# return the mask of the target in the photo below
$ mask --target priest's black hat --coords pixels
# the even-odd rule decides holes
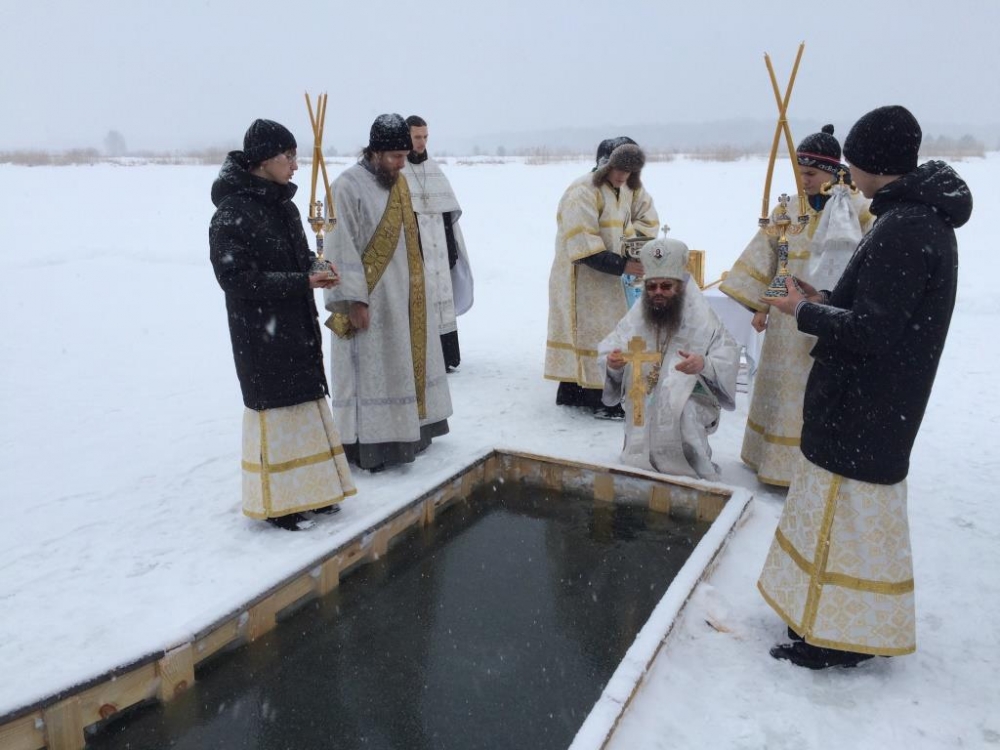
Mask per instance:
[[[374,152],[397,151],[412,151],[412,143],[409,125],[401,115],[393,113],[379,115],[372,124],[370,132],[369,149]]]

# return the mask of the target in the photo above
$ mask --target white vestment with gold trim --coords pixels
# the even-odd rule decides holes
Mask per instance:
[[[787,487],[799,455],[804,391],[812,361],[809,353],[815,341],[814,337],[799,332],[793,315],[773,314],[768,316],[766,333],[755,378],[741,452],[741,459],[756,472],[760,481],[773,485]],[[759,302],[778,270],[777,238],[758,231],[718,288],[750,311],[767,311],[767,305]],[[789,246],[788,269],[791,274],[810,282],[809,267],[813,259],[812,240],[822,214],[807,206],[809,222],[803,233],[787,236]],[[858,193],[851,198],[864,232],[870,228],[873,218],[867,209],[868,201]]]
[[[907,654],[915,651],[915,617],[913,573],[907,513],[905,481],[890,486],[866,483],[835,475],[808,461],[800,454],[779,524],[757,585],[767,602],[791,628],[815,646],[886,656]]]
[[[606,182],[599,188],[593,185],[591,173],[573,182],[563,195],[558,207],[555,255],[550,273],[548,327],[544,375],[547,379],[575,383],[584,388],[599,389],[604,386],[604,367],[597,362],[597,348],[602,339],[610,333],[628,309],[621,277],[597,271],[577,261],[607,250],[618,254],[621,237],[640,234],[654,238],[658,234],[659,221],[650,196],[642,187],[634,191],[625,185],[617,192]]]
[[[434,301],[430,288],[425,291],[425,308],[420,311],[427,329],[426,350],[425,419],[419,417],[410,330],[410,310],[411,282],[404,231],[400,231],[397,246],[382,276],[369,295],[362,254],[381,223],[390,194],[363,165],[357,164],[343,171],[332,186],[339,221],[327,241],[326,257],[337,267],[342,283],[324,292],[326,310],[333,311],[342,303],[356,301],[368,304],[370,327],[347,338],[331,334],[331,407],[346,444],[413,443],[420,439],[422,426],[441,422],[452,415],[452,407],[437,325],[429,313]]]
[[[257,519],[274,518],[332,505],[357,492],[328,403],[325,399],[261,411],[244,409],[242,455],[243,514]]]

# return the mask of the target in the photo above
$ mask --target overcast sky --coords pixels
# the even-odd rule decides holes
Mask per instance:
[[[878,104],[903,103],[923,122],[1000,124],[1000,0],[848,0],[774,3],[757,0],[638,0],[618,3],[611,0],[424,0],[417,2],[310,0],[0,0],[0,148],[101,146],[108,130],[120,130],[132,150],[236,145],[252,118],[269,117],[290,126],[302,143],[311,138],[303,93],[329,92],[326,144],[351,149],[365,144],[370,123],[379,112],[419,113],[430,122],[432,139],[544,128],[666,122],[696,122],[745,117],[770,120],[777,113],[762,56],[769,52],[783,87],[801,40],[806,46],[788,116],[847,125]]]

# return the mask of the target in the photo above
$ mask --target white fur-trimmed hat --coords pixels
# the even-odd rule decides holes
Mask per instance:
[[[643,267],[643,274],[646,279],[667,278],[685,280],[688,274],[687,267],[688,263],[689,249],[685,243],[671,238],[662,237],[646,243],[640,250],[640,257]]]

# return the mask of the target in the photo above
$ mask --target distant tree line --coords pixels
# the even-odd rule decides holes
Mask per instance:
[[[110,130],[105,137],[103,153],[95,148],[80,148],[58,151],[51,151],[39,149],[0,151],[0,162],[28,166],[83,164],[126,160],[130,163],[207,164],[222,164],[230,148],[221,146],[172,152],[142,151],[129,151],[125,138],[118,130]],[[673,149],[644,146],[648,162],[669,161],[681,155],[700,160],[713,161],[734,161],[744,158],[766,154],[760,149],[723,144],[684,149]],[[580,152],[580,148],[546,145],[514,148],[501,144],[494,147],[492,163],[511,157],[522,159],[530,165],[579,160],[593,155]],[[942,135],[925,137],[921,149],[922,156],[956,159],[984,157],[988,148],[980,140],[969,134],[956,138]],[[472,157],[486,158],[490,152],[479,144],[472,148]],[[338,150],[332,146],[324,149],[326,157],[339,157]],[[443,151],[434,153],[439,158],[461,155]],[[1000,152],[1000,142],[994,148]]]

